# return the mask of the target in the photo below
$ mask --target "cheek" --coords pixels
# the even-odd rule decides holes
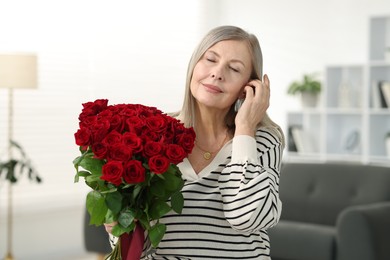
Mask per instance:
[[[195,82],[200,80],[204,75],[204,70],[200,63],[198,62],[195,66],[193,70],[192,77],[192,78],[191,82]]]
[[[243,94],[244,88],[245,86],[248,81],[244,81],[240,80],[240,81],[232,85],[231,89],[230,93],[231,92],[233,96],[241,98],[243,97],[244,93]]]

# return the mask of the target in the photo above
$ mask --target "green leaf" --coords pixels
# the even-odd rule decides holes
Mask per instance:
[[[98,226],[103,224],[105,219],[105,216],[107,212],[108,208],[105,202],[105,199],[103,195],[96,191],[92,191],[87,194],[86,205],[88,211],[91,217],[90,220],[90,224],[94,224]]]
[[[83,159],[85,157],[83,156],[80,156],[76,157],[73,161],[74,166],[77,167]]]
[[[80,182],[79,181],[79,177],[83,177],[85,178],[91,175],[91,173],[87,171],[84,171],[80,170],[82,171],[77,171],[77,172],[74,178],[74,183]]]
[[[117,216],[113,214],[114,213],[110,210],[108,210],[105,217],[105,223],[112,223],[116,221],[117,221]]]
[[[164,197],[166,193],[165,191],[164,184],[165,184],[163,179],[158,179],[158,181],[154,181],[151,185],[150,188],[150,192],[157,197],[161,198],[165,198]]]
[[[142,189],[141,185],[136,185],[134,188],[132,195],[133,193],[133,199],[135,200],[141,191]]]
[[[151,219],[159,219],[171,210],[171,208],[165,201],[157,200],[151,205],[151,206],[149,210],[149,215]]]
[[[83,170],[77,172],[77,174],[78,176],[86,178],[85,177],[92,175],[91,174],[91,173],[87,171],[81,171]]]
[[[177,176],[169,172],[167,172],[163,174],[166,180],[165,183],[165,188],[170,191],[174,191],[181,190],[182,186],[183,188],[184,183],[183,178],[182,180],[181,176]]]
[[[107,207],[114,213],[112,214],[116,214],[120,212],[122,205],[122,198],[123,198],[119,191],[115,191],[117,192],[107,193],[105,199]]]
[[[179,192],[175,192],[171,197],[171,206],[173,210],[177,213],[181,214],[184,204],[184,199],[182,193],[178,191]]]
[[[90,175],[85,178],[86,181],[89,182],[96,182],[100,180],[101,180],[100,177],[100,175],[96,175],[92,174],[94,175]]]
[[[134,231],[135,224],[133,221],[130,226],[126,228],[125,228],[119,224],[115,225],[112,229],[112,235],[119,237],[126,232],[128,233],[132,231],[133,229]]]
[[[96,175],[100,176],[102,173],[102,166],[104,165],[104,161],[94,158],[87,156],[80,161],[79,165],[85,169],[86,170],[90,171],[92,174],[92,175]]]
[[[132,211],[128,210],[127,210],[119,214],[118,222],[125,228],[129,227],[134,221],[134,213]]]
[[[157,223],[156,225],[152,226],[148,233],[150,241],[151,241],[153,247],[157,247],[164,235],[166,231],[166,227],[165,225],[161,223]]]

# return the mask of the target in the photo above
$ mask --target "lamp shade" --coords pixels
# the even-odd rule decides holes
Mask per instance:
[[[37,88],[37,57],[35,54],[15,53],[3,54],[5,53],[0,53],[0,88]]]

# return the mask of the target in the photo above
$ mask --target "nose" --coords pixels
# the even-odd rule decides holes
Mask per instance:
[[[216,76],[216,73],[214,73],[210,76],[213,78],[215,78],[219,80],[222,80],[222,76]]]
[[[211,71],[211,76],[212,78],[220,81],[224,79],[224,65],[221,63],[216,63],[215,66],[212,67],[210,73]]]

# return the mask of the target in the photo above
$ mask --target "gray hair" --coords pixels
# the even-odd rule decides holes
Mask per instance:
[[[181,121],[188,127],[193,127],[195,122],[195,108],[195,99],[192,94],[190,89],[190,85],[193,73],[194,67],[202,57],[206,51],[220,41],[231,40],[241,41],[246,43],[251,55],[252,68],[251,79],[262,79],[263,60],[261,48],[258,40],[256,36],[238,27],[232,26],[220,26],[209,31],[198,45],[191,57],[187,70],[187,74],[185,86],[185,94],[182,109],[179,115]],[[284,146],[284,136],[280,127],[268,117],[267,113],[260,123],[260,125],[269,129],[279,137]],[[234,109],[234,103],[230,109],[225,118],[226,125],[230,131],[234,132],[235,128],[235,119],[236,113]]]

